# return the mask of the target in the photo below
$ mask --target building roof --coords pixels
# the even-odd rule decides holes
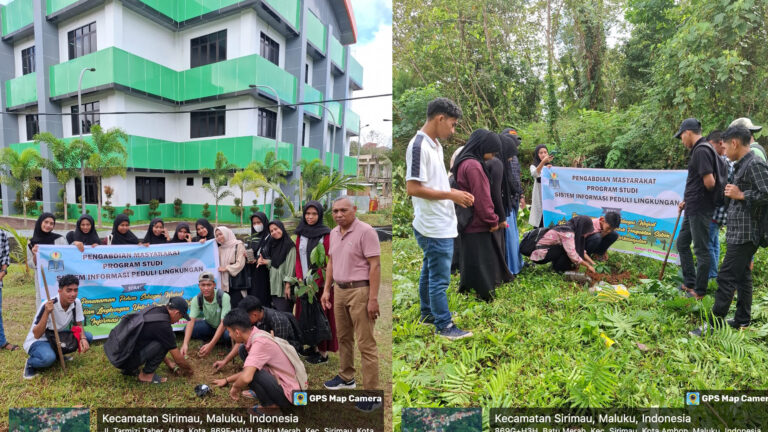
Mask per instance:
[[[334,15],[340,27],[340,42],[344,45],[353,44],[357,42],[357,31],[356,24],[352,7],[351,0],[333,0],[330,2],[333,6]]]

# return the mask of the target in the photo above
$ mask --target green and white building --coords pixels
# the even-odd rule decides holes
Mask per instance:
[[[298,161],[318,159],[352,176],[357,172],[356,158],[347,157],[350,137],[358,134],[359,116],[349,109],[349,102],[327,102],[328,111],[317,105],[294,105],[282,108],[282,122],[278,125],[275,95],[266,86],[276,89],[281,103],[290,104],[348,98],[363,85],[363,68],[351,55],[349,45],[356,42],[356,28],[350,0],[13,0],[0,9],[0,99],[4,111],[0,119],[0,146],[21,150],[34,146],[46,158],[50,150],[31,141],[34,133],[47,131],[66,139],[77,137],[81,126],[86,138],[91,124],[100,124],[103,128],[120,127],[128,134],[127,176],[106,179],[103,183],[116,189],[111,202],[120,212],[128,202],[135,212],[134,219],[147,219],[149,199],[158,199],[163,217],[173,216],[173,201],[180,197],[186,217],[199,217],[203,203],[213,204],[213,199],[202,187],[201,168],[213,168],[216,153],[220,151],[240,168],[274,150],[278,127],[281,131],[278,156],[290,163],[293,178],[298,175]],[[54,211],[60,187],[54,175],[44,170],[39,197],[46,211]],[[96,214],[97,189],[93,178],[86,177],[86,201],[92,215]],[[2,184],[3,215],[14,213],[15,191]],[[80,214],[74,203],[81,190],[79,179],[66,185],[71,214]],[[96,68],[83,74],[81,112],[93,112],[83,116],[51,115],[77,113],[78,81],[83,68]],[[249,191],[244,200],[246,210],[256,198],[259,204],[269,204],[271,193],[265,197]],[[236,220],[229,210],[234,199],[226,198],[219,220]],[[150,111],[156,114],[109,114]],[[212,107],[243,110],[212,111]]]

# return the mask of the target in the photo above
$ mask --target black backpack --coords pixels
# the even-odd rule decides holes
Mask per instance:
[[[455,212],[457,220],[457,229],[459,233],[463,232],[471,222],[473,217],[474,211],[474,206],[467,207],[463,207],[459,205],[454,203],[455,208]],[[449,186],[453,189],[458,189],[458,185],[454,177],[456,176],[450,176],[449,181]]]
[[[727,181],[728,173],[728,167],[725,161],[717,153],[710,143],[706,141],[700,144],[711,151],[715,159],[715,163],[713,175],[715,179],[715,185],[713,191],[714,196],[713,201],[716,208],[725,205],[726,202],[724,193],[725,185],[729,182]]]
[[[218,304],[219,308],[222,308],[222,304],[223,292],[221,289],[217,289],[216,292],[216,300]],[[204,299],[202,292],[196,296],[200,312],[201,311],[202,313],[203,307],[203,297]]]
[[[526,233],[520,243],[519,250],[521,254],[529,257],[536,248],[538,241],[548,232],[550,228],[544,227],[536,228]]]
[[[158,308],[165,308],[165,306],[151,306],[137,312],[129,314],[123,317],[116,327],[111,330],[107,340],[103,346],[104,351],[108,359],[115,367],[120,368],[124,365],[133,352],[136,342],[144,324],[148,322],[168,322],[170,326],[170,320],[168,316],[164,314],[156,313],[146,317],[147,313]]]

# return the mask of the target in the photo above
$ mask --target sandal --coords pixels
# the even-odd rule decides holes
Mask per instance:
[[[165,382],[162,377],[155,373],[153,376],[151,381],[143,381],[139,380],[140,383],[145,384],[160,384]]]
[[[255,399],[257,398],[255,392],[254,392],[251,390],[245,390],[241,393],[242,397],[249,399]]]
[[[0,346],[0,349],[11,351],[14,351],[20,348],[18,347],[20,346],[12,344],[8,342],[7,341],[4,345]]]

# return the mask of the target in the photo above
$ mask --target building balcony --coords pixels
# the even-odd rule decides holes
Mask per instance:
[[[360,126],[360,118],[358,114],[350,110],[347,110],[345,116],[346,114],[346,128],[348,133],[352,135],[358,135]]]
[[[218,96],[240,92],[249,92],[249,84],[261,84],[268,85],[276,89],[282,101],[291,104],[296,103],[296,91],[297,81],[294,76],[265,59],[255,54],[215,63],[182,71],[176,71],[115,47],[110,47],[51,67],[50,82],[51,98],[58,99],[76,96],[80,71],[86,67],[95,67],[97,71],[86,73],[83,77],[83,90],[97,90],[121,86],[129,91],[135,91],[176,103],[195,102]]]
[[[306,14],[304,23],[305,27],[304,30],[311,47],[321,56],[325,56],[327,52],[326,42],[327,28],[320,20],[320,19],[310,12]]]
[[[0,8],[0,24],[2,27],[2,38],[24,29],[30,25],[30,32],[33,21],[33,0],[13,0],[6,5]]]
[[[34,72],[9,80],[5,82],[6,92],[5,108],[9,109],[18,109],[37,104],[37,88],[36,73]]]
[[[359,62],[353,57],[349,55],[349,63],[348,65],[350,81],[354,90],[361,90],[363,87],[363,69]]]
[[[331,36],[330,47],[330,56],[332,63],[336,68],[340,74],[344,73],[346,67],[346,63],[347,51],[343,45],[333,36]]]
[[[324,100],[323,94],[318,90],[308,85],[304,85],[304,98],[303,102],[319,102]],[[318,105],[304,105],[304,111],[318,118],[321,118],[323,113],[323,109]]]

